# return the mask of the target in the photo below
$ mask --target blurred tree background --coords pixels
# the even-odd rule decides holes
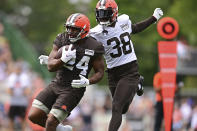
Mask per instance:
[[[72,13],[81,12],[85,14],[89,17],[91,22],[91,26],[93,27],[97,24],[96,22],[94,13],[96,4],[99,0],[57,0],[59,1],[51,0],[43,0],[39,1],[31,0],[0,0],[0,12],[1,18],[7,23],[14,26],[27,40],[24,44],[30,44],[34,49],[35,56],[32,58],[37,59],[36,57],[41,54],[48,54],[51,49],[53,40],[57,34],[64,31],[63,25],[67,17]],[[119,6],[119,14],[126,14],[130,16],[132,23],[136,23],[149,17],[152,15],[155,8],[160,7],[164,12],[164,17],[167,16],[174,17],[178,22],[180,27],[180,31],[177,40],[179,36],[184,36],[188,42],[192,46],[197,46],[197,21],[196,17],[197,13],[197,8],[194,6],[197,2],[196,0],[184,1],[186,0],[166,0],[162,1],[154,0],[115,0]],[[136,53],[138,58],[140,72],[145,78],[145,86],[152,86],[152,82],[153,76],[158,70],[158,62],[157,45],[157,41],[164,40],[157,34],[156,24],[154,24],[144,31],[135,35],[132,35],[131,38],[134,44]],[[184,80],[186,86],[191,87],[195,87],[197,84],[197,78],[192,76],[186,76]],[[101,83],[102,84],[106,84],[106,75]],[[9,42],[14,45],[14,40]],[[13,48],[14,53],[18,51],[15,51],[17,49]],[[8,33],[5,35],[9,36],[11,34]]]

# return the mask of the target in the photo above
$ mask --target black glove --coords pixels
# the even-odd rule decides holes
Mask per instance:
[[[138,85],[137,94],[138,96],[142,96],[144,92],[143,84],[144,80],[144,77],[140,75],[139,84]]]

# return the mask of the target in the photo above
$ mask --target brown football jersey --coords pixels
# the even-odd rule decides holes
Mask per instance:
[[[92,68],[94,59],[100,55],[104,54],[104,48],[102,44],[94,39],[93,37],[87,37],[83,39],[81,39],[73,43],[71,43],[65,33],[62,33],[57,36],[54,42],[55,45],[59,48],[60,48],[65,45],[73,44],[73,49],[76,49],[76,57],[75,59],[73,58],[60,69],[56,72],[56,76],[54,80],[53,81],[63,86],[71,86],[71,84],[72,80],[76,79],[80,79],[79,75],[81,74],[87,78],[88,78],[88,75]]]

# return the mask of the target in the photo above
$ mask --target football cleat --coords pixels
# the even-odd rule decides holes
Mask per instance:
[[[140,76],[139,84],[138,85],[137,94],[138,96],[142,96],[144,92],[143,84],[144,80],[144,77],[142,76]]]

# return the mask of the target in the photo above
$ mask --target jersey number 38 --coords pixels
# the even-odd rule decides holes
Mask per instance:
[[[116,52],[115,54],[114,52],[110,53],[110,55],[113,59],[114,58],[120,57],[122,54],[122,53],[126,55],[127,54],[131,53],[132,51],[131,45],[130,42],[130,34],[127,32],[124,33],[120,35],[120,40],[116,37],[110,38],[112,39],[107,40],[107,45],[110,46],[113,42],[117,43],[112,47],[112,49],[117,51]],[[122,42],[122,46],[121,44]]]

